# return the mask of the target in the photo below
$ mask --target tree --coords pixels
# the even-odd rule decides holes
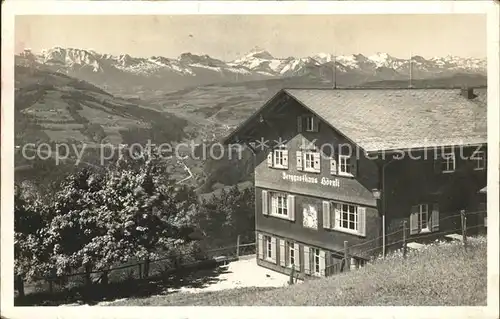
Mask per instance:
[[[91,272],[94,267],[120,259],[117,255],[121,256],[126,253],[123,249],[118,249],[116,241],[110,240],[108,232],[111,227],[109,223],[109,218],[102,217],[112,215],[112,212],[103,212],[102,193],[104,181],[99,175],[85,168],[67,177],[55,195],[52,203],[49,208],[54,213],[47,228],[45,242],[52,250],[51,258],[54,272],[58,275],[65,274],[75,269],[85,268],[87,286],[91,283]]]
[[[175,249],[180,249],[179,244],[184,244],[192,241],[193,226],[192,221],[198,199],[192,188],[177,185],[167,172],[165,162],[158,154],[149,150],[139,157],[133,156],[124,157],[115,165],[110,166],[104,174],[85,168],[71,174],[62,182],[50,201],[43,202],[32,192],[16,190],[15,204],[16,258],[16,274],[19,278],[51,275],[53,277],[65,275],[76,270],[84,269],[87,286],[92,283],[91,276],[92,271],[100,271],[104,273],[102,280],[107,283],[107,273],[113,265],[133,259],[145,260],[144,275],[148,277],[150,260]]]
[[[117,169],[111,171],[106,178],[106,186],[103,190],[106,210],[113,211],[119,219],[127,245],[134,251],[133,256],[144,261],[144,276],[148,277],[150,260],[160,257],[175,246],[193,240],[190,236],[194,229],[192,221],[196,207],[197,198],[193,188],[185,186],[178,186],[171,177],[167,169],[167,163],[155,147],[134,153],[126,152],[117,165]]]
[[[16,284],[20,297],[24,297],[24,280],[47,274],[47,270],[49,266],[49,251],[44,242],[44,230],[46,226],[48,215],[45,207],[36,194],[34,189],[25,187],[27,185],[15,185],[14,200],[14,248]]]
[[[250,188],[240,190],[236,184],[228,190],[222,189],[219,194],[213,194],[210,198],[202,199],[196,218],[197,225],[205,233],[207,245],[213,247],[217,247],[227,246],[233,244],[239,234],[242,242],[254,241],[255,218],[254,217],[254,191]]]

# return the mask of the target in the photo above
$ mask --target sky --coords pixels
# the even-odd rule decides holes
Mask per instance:
[[[174,58],[185,52],[204,54],[227,61],[236,59],[256,47],[264,48],[275,57],[306,56],[322,52],[343,55],[360,53],[366,55],[384,52],[399,58],[408,58],[411,54],[426,57],[453,55],[486,58],[486,16],[469,14],[422,15],[294,15],[281,16],[263,15],[177,15],[173,16],[125,15],[105,16],[101,15],[59,16],[17,16],[15,23],[15,47],[16,53],[28,48],[36,52],[56,46],[89,49],[114,55],[127,54],[137,57],[163,56]]]

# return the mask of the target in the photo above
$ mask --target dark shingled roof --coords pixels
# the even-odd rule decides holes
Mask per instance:
[[[460,94],[461,90],[447,89],[426,89],[384,90],[380,89],[370,90],[329,90],[285,89],[287,93],[330,125],[339,131],[366,151],[370,151],[451,145],[479,144],[486,143],[487,139],[486,123],[487,119],[486,107],[482,101],[469,100]]]
[[[487,133],[486,126],[487,118],[485,89],[475,89],[476,98],[468,99],[462,95],[460,89],[283,89],[284,93],[290,96],[367,152],[453,145],[487,144]],[[249,124],[245,122],[242,126]]]

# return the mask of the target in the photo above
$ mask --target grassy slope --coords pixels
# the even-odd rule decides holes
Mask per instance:
[[[291,287],[279,288],[248,288],[196,294],[175,294],[167,296],[159,296],[142,299],[132,299],[111,304],[118,306],[188,306],[196,305],[227,306],[352,306],[475,306],[486,305],[487,294],[486,239],[482,237],[470,240],[471,245],[466,253],[458,242],[429,246],[421,252],[412,252],[404,262],[399,255],[394,255],[384,260],[377,261],[359,270],[327,278],[312,280]]]

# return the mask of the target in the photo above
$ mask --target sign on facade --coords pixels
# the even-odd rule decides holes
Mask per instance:
[[[316,177],[312,177],[305,174],[300,175],[288,174],[284,171],[282,174],[282,179],[285,180],[293,182],[305,183],[314,184],[320,184],[326,186],[336,187],[340,187],[340,183],[339,179],[332,179],[325,177],[323,177],[320,179]]]

